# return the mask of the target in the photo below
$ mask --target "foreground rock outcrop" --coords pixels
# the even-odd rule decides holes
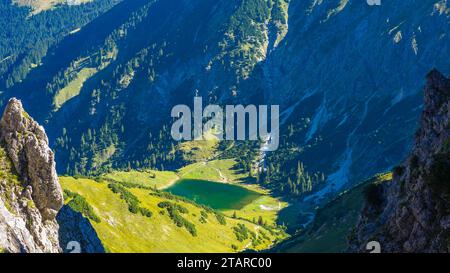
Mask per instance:
[[[70,242],[75,242],[79,243],[80,251],[87,253],[105,253],[105,249],[94,228],[88,219],[85,218],[81,213],[74,210],[69,206],[65,205],[60,211],[57,216],[56,219],[59,225],[59,239],[61,247],[65,253],[71,251],[66,247],[70,245]]]
[[[372,186],[369,190],[368,197],[355,232],[351,235],[349,251],[366,251],[366,244],[370,241],[376,241],[380,243],[382,252],[450,252],[450,80],[434,69],[427,75],[427,83],[424,91],[425,95],[424,108],[419,129],[416,134],[414,147],[411,154],[404,163],[394,169],[394,176],[392,182]]]
[[[20,101],[13,98],[8,102],[0,123],[0,250],[8,252],[60,252],[58,236],[58,224],[55,217],[63,205],[63,194],[56,173],[54,155],[48,145],[48,139],[43,128],[25,112]]]

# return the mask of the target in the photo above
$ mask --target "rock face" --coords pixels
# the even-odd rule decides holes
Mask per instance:
[[[350,240],[350,251],[365,251],[366,244],[370,241],[379,241],[382,252],[450,252],[450,122],[450,80],[434,69],[428,74],[426,86],[424,90],[425,102],[419,129],[416,134],[414,146],[411,154],[401,166],[394,168],[394,176],[392,182],[376,186],[374,191],[377,196],[366,202],[356,229]]]
[[[55,219],[56,215],[63,205],[63,194],[56,174],[54,156],[48,145],[48,139],[43,128],[25,112],[20,101],[14,98],[9,100],[0,123],[1,163],[2,168],[0,190],[0,248],[9,252],[60,252],[58,237],[58,225]]]
[[[85,253],[104,253],[105,250],[95,230],[89,220],[83,217],[82,213],[74,211],[73,209],[66,205],[61,209],[56,218],[60,227],[59,232],[59,239],[61,247],[65,253],[70,251],[67,247],[70,243],[72,241],[78,242],[80,245],[80,250]]]

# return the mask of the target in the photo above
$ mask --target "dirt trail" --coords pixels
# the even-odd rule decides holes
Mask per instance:
[[[158,186],[158,190],[162,190],[166,189],[170,187],[174,184],[179,180],[180,180],[181,177],[177,174],[175,174],[176,176],[176,178],[172,179],[166,184],[159,187]]]
[[[228,183],[229,181],[229,179],[222,173],[220,169],[216,168],[212,168],[215,169],[217,171],[222,180],[222,182]]]

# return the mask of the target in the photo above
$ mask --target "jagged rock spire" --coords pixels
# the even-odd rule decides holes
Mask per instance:
[[[436,70],[432,70],[427,76],[427,81],[424,91],[424,108],[420,122],[420,127],[416,134],[414,146],[410,156],[399,166],[394,169],[394,177],[392,182],[386,184],[378,185],[381,203],[377,204],[366,203],[364,207],[355,233],[350,242],[349,251],[365,251],[366,244],[370,241],[376,241],[380,243],[382,252],[450,252],[450,245],[448,234],[450,226],[450,80]]]
[[[63,204],[63,196],[56,172],[55,166],[54,155],[48,144],[48,139],[43,128],[26,113],[20,101],[14,98],[9,100],[0,123],[0,141],[4,141],[8,155],[11,159],[17,172],[21,178],[26,184],[31,186],[33,191],[32,196],[34,201],[45,219],[54,219],[57,213]]]
[[[59,252],[58,227],[55,217],[63,205],[63,196],[55,168],[54,155],[48,145],[48,139],[43,128],[26,113],[19,100],[12,98],[7,105],[0,123],[0,145],[2,150],[1,165],[8,166],[7,171],[0,179],[0,247],[11,252]],[[18,183],[16,179],[14,175],[18,175]]]

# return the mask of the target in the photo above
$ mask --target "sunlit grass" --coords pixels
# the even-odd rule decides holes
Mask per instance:
[[[152,190],[136,189],[128,189],[141,201],[140,206],[147,208],[153,213],[151,218],[145,217],[139,214],[130,213],[126,204],[118,195],[111,192],[107,186],[107,182],[98,182],[88,179],[77,179],[70,177],[60,177],[63,188],[77,193],[83,196],[93,208],[95,213],[101,218],[101,223],[91,221],[100,239],[108,251],[115,252],[234,252],[231,246],[236,245],[239,252],[248,246],[253,249],[250,238],[242,242],[238,241],[233,231],[233,227],[240,223],[244,224],[251,230],[258,232],[262,230],[269,236],[271,240],[263,240],[261,244],[253,248],[258,250],[267,248],[275,238],[265,229],[247,221],[227,217],[225,225],[220,225],[213,214],[209,213],[206,223],[199,222],[201,213],[204,209],[191,203],[176,201],[189,210],[189,214],[184,216],[196,226],[198,236],[194,237],[184,229],[176,226],[166,213],[161,214],[162,209],[157,204],[167,199],[151,195]],[[126,181],[131,181],[129,176],[125,175]]]
[[[60,108],[66,102],[74,97],[78,96],[85,81],[97,72],[97,69],[93,68],[82,68],[78,73],[75,79],[70,82],[67,86],[58,91],[54,97],[53,103],[56,110]]]

